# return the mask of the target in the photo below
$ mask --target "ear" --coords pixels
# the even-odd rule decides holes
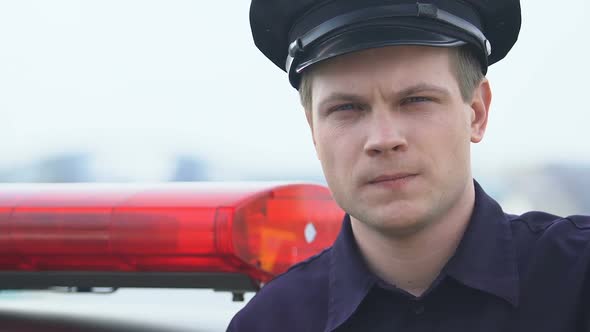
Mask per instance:
[[[490,84],[487,78],[484,78],[477,88],[475,89],[471,105],[472,114],[471,119],[471,142],[476,143],[482,142],[487,126],[489,112],[491,103],[492,95]]]

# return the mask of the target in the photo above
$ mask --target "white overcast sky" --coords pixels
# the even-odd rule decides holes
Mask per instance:
[[[213,176],[218,179],[238,177],[247,173],[296,173],[319,174],[320,170],[296,92],[290,87],[285,74],[269,62],[253,45],[248,18],[249,0],[212,1],[132,0],[71,1],[57,0],[1,0],[0,5],[0,108],[2,131],[0,168],[21,164],[58,153],[86,151],[97,156],[102,168],[112,171],[134,174],[137,179],[156,179],[163,174],[171,157],[181,153],[198,156],[211,162]],[[569,0],[566,5],[547,0],[523,0],[523,26],[519,41],[507,59],[491,67],[488,76],[493,84],[494,98],[488,131],[484,142],[474,147],[474,168],[481,171],[520,167],[553,161],[590,163],[590,68],[589,64],[590,6],[587,0]]]

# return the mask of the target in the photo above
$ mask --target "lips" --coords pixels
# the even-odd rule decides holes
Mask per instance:
[[[418,174],[412,173],[396,173],[394,174],[384,174],[376,177],[369,181],[370,184],[374,184],[384,182],[400,180],[406,179],[414,176]]]

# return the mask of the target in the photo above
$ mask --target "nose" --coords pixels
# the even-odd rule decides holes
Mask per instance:
[[[367,130],[367,138],[365,143],[364,150],[369,156],[374,156],[398,152],[403,152],[407,150],[408,146],[403,122],[398,113],[390,110],[386,112],[382,112],[376,111],[372,112]]]

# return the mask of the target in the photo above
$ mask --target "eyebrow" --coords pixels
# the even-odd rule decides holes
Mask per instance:
[[[422,92],[435,92],[446,96],[450,96],[451,94],[450,90],[445,87],[426,83],[419,83],[406,88],[405,88],[395,94],[400,97],[404,97]]]
[[[394,92],[394,95],[399,99],[415,94],[423,92],[434,92],[446,96],[450,96],[451,92],[446,88],[441,86],[425,83],[419,83],[414,85],[407,87],[399,91]],[[357,94],[352,93],[340,92],[331,92],[327,97],[322,99],[318,104],[318,108],[321,109],[326,106],[325,105],[335,101],[358,101],[366,98],[362,96]]]

